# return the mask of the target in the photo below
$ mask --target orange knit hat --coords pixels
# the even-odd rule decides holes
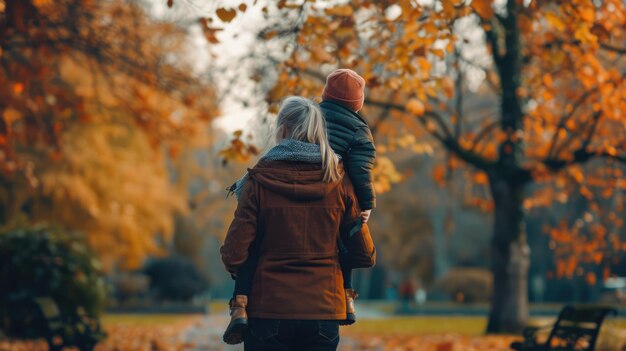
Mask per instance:
[[[360,110],[363,106],[364,100],[364,96],[365,80],[354,71],[349,69],[337,69],[328,75],[322,95],[323,100],[332,100],[340,103],[344,105],[355,112]]]

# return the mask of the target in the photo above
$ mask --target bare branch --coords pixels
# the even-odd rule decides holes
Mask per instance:
[[[603,112],[599,111],[593,114],[593,120],[585,138],[581,146],[573,153],[574,157],[566,160],[554,158],[548,158],[542,162],[550,169],[556,171],[560,170],[574,164],[583,164],[594,158],[606,158],[615,160],[619,162],[626,163],[626,155],[611,153],[604,151],[601,152],[588,150],[589,146],[594,135],[600,120],[602,113]],[[623,141],[620,145],[626,145]]]
[[[495,163],[496,162],[490,161],[471,150],[464,149],[453,136],[450,130],[445,123],[443,117],[435,112],[428,111],[421,117],[418,120],[432,136],[436,138],[447,150],[455,154],[457,157],[479,169],[486,171],[494,167]],[[366,99],[365,103],[372,106],[393,109],[403,112],[409,113],[403,105]],[[439,130],[434,131],[427,127],[427,123],[429,118],[439,125]]]
[[[567,123],[569,119],[571,119],[580,106],[582,106],[586,99],[598,90],[597,86],[592,89],[584,92],[574,103],[571,111],[562,116],[553,135],[549,149],[548,154],[548,158],[552,157],[558,141],[558,136],[561,130],[565,128]]]
[[[391,108],[389,107],[384,107],[375,122],[372,123],[370,127],[372,134],[376,134],[377,131],[380,126],[387,120],[388,120],[391,114],[390,113]],[[393,101],[393,99],[397,96],[397,92],[392,90],[391,95],[387,97],[387,100]]]
[[[621,54],[626,54],[626,48],[622,47],[617,47],[610,44],[602,43],[600,44],[600,48],[601,48],[605,50],[615,52]]]
[[[596,86],[591,89],[586,91],[574,102],[572,110],[568,113],[562,116],[553,135],[550,147],[548,153],[548,158],[555,157],[554,151],[555,151],[558,140],[558,135],[561,130],[566,128],[567,121],[572,118],[577,110],[591,95],[599,90],[599,86]],[[623,72],[619,80],[626,78],[626,72]],[[616,81],[609,81],[603,84],[616,84]]]
[[[559,147],[555,149],[554,156],[556,157],[562,153],[568,146],[572,144],[574,140],[583,134],[587,131],[587,135],[583,143],[585,149],[590,143],[593,137],[596,128],[599,122],[601,113],[597,112],[592,116],[592,121],[574,133],[571,134],[569,138],[562,143]]]
[[[482,139],[489,135],[492,131],[500,126],[500,121],[493,121],[483,128],[476,136],[472,141],[472,145],[470,149],[470,151],[475,151],[476,148],[479,144]]]
[[[554,47],[559,47],[559,48],[565,44],[572,45],[581,45],[582,43],[578,40],[568,40],[570,41],[562,40],[551,41],[546,43],[542,45],[544,49],[550,49]],[[605,43],[599,43],[599,47],[604,50],[613,52],[621,54],[626,54],[626,47],[619,47],[611,44]]]
[[[615,154],[609,153],[605,151],[601,152],[592,152],[584,150],[579,150],[574,153],[574,157],[570,160],[566,160],[548,159],[544,160],[543,164],[551,170],[554,171],[558,171],[568,167],[575,164],[584,164],[590,160],[594,158],[605,158],[610,159],[626,164],[626,155]]]

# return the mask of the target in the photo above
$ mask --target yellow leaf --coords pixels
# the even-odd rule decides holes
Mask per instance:
[[[336,38],[340,39],[345,39],[350,37],[353,36],[354,31],[353,31],[352,27],[349,27],[343,26],[339,28],[334,32]]]
[[[565,24],[560,17],[559,17],[552,12],[548,12],[546,15],[546,20],[554,27],[558,30],[560,31],[564,31],[566,27]]]
[[[607,154],[612,156],[616,156],[617,154],[618,153],[616,148],[612,146],[607,146],[606,148],[606,152]]]
[[[409,112],[417,116],[421,116],[423,115],[425,111],[425,107],[423,103],[419,100],[415,98],[411,98],[407,103],[405,107]]]
[[[236,17],[237,13],[237,11],[233,9],[230,9],[220,8],[216,10],[216,15],[224,22],[230,22]]]
[[[332,61],[333,57],[330,53],[329,53],[322,47],[315,47],[310,50],[310,52],[314,60],[318,62],[328,62]]]
[[[448,98],[451,98],[454,94],[454,84],[453,80],[449,77],[443,77],[440,82],[443,90],[445,94]]]
[[[580,16],[584,21],[589,22],[593,22],[595,18],[595,11],[594,7],[590,4],[592,6],[578,6],[577,10]]]
[[[340,6],[336,6],[326,9],[325,12],[326,14],[334,16],[340,16],[345,17],[350,16],[353,14],[353,10],[351,6],[349,5],[342,5]]]
[[[593,43],[597,41],[597,37],[590,32],[588,27],[585,25],[579,25],[574,34],[574,37],[584,44]]]

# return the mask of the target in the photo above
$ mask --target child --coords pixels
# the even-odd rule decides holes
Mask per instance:
[[[362,108],[364,101],[365,80],[352,70],[346,69],[337,69],[328,76],[322,96],[323,100],[320,104],[320,108],[324,116],[331,148],[343,159],[345,169],[352,182],[361,210],[361,219],[364,223],[368,221],[371,211],[375,206],[375,195],[372,182],[372,172],[375,156],[375,149],[371,132],[366,122],[357,112]],[[223,338],[226,343],[232,344],[241,343],[248,326],[246,309],[247,301],[258,259],[258,252],[259,242],[255,242],[250,246],[248,258],[237,272],[233,297],[230,302],[230,311],[231,319]],[[345,247],[339,240],[340,252],[340,262],[343,274],[347,313],[346,319],[340,323],[347,326],[356,322],[354,300],[358,297],[352,286],[352,268],[345,263]],[[229,189],[238,196],[241,189],[244,177]],[[352,231],[356,228],[347,228],[346,232]],[[357,223],[355,227],[361,224]]]
[[[373,187],[372,171],[375,158],[375,149],[371,132],[367,123],[357,112],[363,107],[364,97],[365,80],[355,72],[349,69],[337,69],[328,76],[325,85],[320,106],[326,122],[330,145],[336,153],[342,157],[345,169],[352,182],[361,210],[361,219],[366,223],[375,205],[375,193]],[[354,304],[357,295],[352,286],[352,280],[351,267],[342,264],[342,269],[346,294],[347,318],[344,324],[348,325],[353,324],[356,320]]]

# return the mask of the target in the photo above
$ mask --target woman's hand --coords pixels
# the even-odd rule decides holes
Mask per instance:
[[[371,210],[372,212],[371,208],[370,210],[366,210],[361,212],[360,215],[360,217],[363,222],[363,223],[367,223],[371,214]]]

